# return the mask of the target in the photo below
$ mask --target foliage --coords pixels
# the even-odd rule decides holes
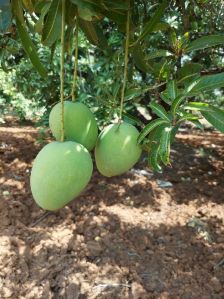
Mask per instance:
[[[160,1],[106,0],[99,1],[93,0],[71,0],[66,2],[66,66],[65,97],[70,96],[73,77],[74,31],[79,24],[79,77],[77,94],[80,101],[86,102],[92,107],[102,124],[109,122],[118,115],[123,76],[124,56],[124,40],[128,9],[131,15],[128,76],[123,118],[143,128],[138,140],[145,149],[149,151],[149,164],[159,172],[161,163],[168,165],[170,161],[169,157],[171,144],[181,124],[188,121],[201,128],[200,119],[203,117],[220,131],[224,132],[223,110],[218,107],[223,101],[224,73],[223,62],[224,26],[222,20],[224,13],[224,8],[218,0],[211,1],[203,0]],[[2,68],[7,71],[10,67],[14,68],[19,63],[14,80],[17,89],[33,102],[49,107],[59,99],[59,48],[61,28],[61,0],[37,1],[12,0],[13,19],[7,35],[5,21],[1,29],[6,32],[2,34],[1,61]],[[25,51],[35,69],[28,64],[23,52]],[[142,114],[142,107],[146,109],[147,115]],[[151,115],[152,120],[148,122],[148,114]]]

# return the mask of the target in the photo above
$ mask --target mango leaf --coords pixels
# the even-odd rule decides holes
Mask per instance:
[[[16,18],[17,19],[18,19],[21,24],[24,25],[25,23],[23,12],[23,7],[22,9],[21,1],[19,0],[15,0],[13,1],[12,2],[12,10],[13,14]]]
[[[0,5],[0,32],[5,32],[11,25],[12,18],[11,7],[10,0],[1,0]]]
[[[123,116],[124,121],[126,121],[133,125],[135,125],[142,126],[143,124],[141,120],[140,120],[136,117],[128,113],[129,112],[125,112],[124,111]]]
[[[204,49],[215,46],[224,44],[224,35],[212,35],[208,36],[204,36],[197,39],[191,42],[185,50],[185,53],[188,53],[192,51]]]
[[[161,118],[169,122],[170,120],[166,111],[163,106],[159,104],[154,101],[152,101],[149,106],[150,106],[150,107],[155,114]]]
[[[185,98],[185,97],[184,95],[180,95],[172,102],[171,109],[172,115],[175,116],[177,111],[179,107],[182,103]]]
[[[201,113],[206,120],[211,124],[218,130],[223,133],[224,133],[224,110],[219,109],[215,107],[213,107],[212,112],[205,111],[201,111]]]
[[[199,120],[190,120],[191,124],[192,123],[198,128],[202,130],[204,130],[204,127]]]
[[[93,22],[82,20],[84,19],[79,19],[79,24],[82,30],[86,36],[90,43],[97,46],[103,50],[108,50],[109,48],[107,41],[101,29],[98,25]]]
[[[164,57],[168,57],[173,55],[172,53],[166,50],[156,50],[158,51],[153,51],[153,52],[147,55],[147,59],[151,60],[157,58]]]
[[[128,10],[128,6],[127,2],[118,0],[105,0],[104,2],[103,0],[104,7],[108,10]]]
[[[41,12],[39,19],[36,23],[35,26],[35,30],[37,33],[41,33],[43,28],[43,25],[45,17],[47,14],[50,7],[51,3],[49,3],[49,2],[45,4],[42,9]]]
[[[152,33],[155,27],[159,22],[161,18],[164,14],[165,10],[167,6],[167,0],[163,0],[163,1],[156,11],[154,15],[145,25],[143,29],[143,31],[138,38],[136,42],[137,43],[138,43],[145,38],[148,34]]]
[[[151,69],[151,71],[153,70],[151,66],[149,64],[148,65],[147,58],[144,53],[140,44],[138,44],[131,48],[131,50],[134,61],[135,64],[138,69],[145,73],[148,73]]]
[[[179,79],[178,84],[183,83],[184,85],[189,84],[194,80],[196,80],[198,79],[203,68],[203,65],[196,63],[189,62],[185,64],[184,65],[182,68],[178,70],[177,74]]]
[[[185,121],[197,120],[199,119],[198,115],[190,113],[184,113],[184,115],[180,117],[180,120],[179,118],[178,123]]]
[[[143,92],[141,88],[133,88],[131,89],[127,89],[125,93],[125,100],[127,101],[137,97],[141,96]]]
[[[203,117],[218,130],[222,132],[224,132],[224,110],[218,108],[212,105],[206,104],[207,103],[195,102],[191,102],[184,106],[185,109],[194,110],[200,111]]]
[[[174,142],[176,135],[177,134],[180,127],[180,123],[179,125],[178,123],[173,127],[172,128],[170,139],[170,144],[172,144]]]
[[[34,11],[34,6],[32,0],[22,0],[23,5],[27,11],[29,11],[31,13],[35,12]]]
[[[170,164],[170,151],[171,137],[172,127],[170,126],[168,126],[163,130],[160,141],[160,145],[159,154],[161,159],[165,166],[166,165]]]
[[[161,166],[160,166],[158,161],[159,155],[160,144],[158,143],[153,143],[151,147],[151,149],[149,153],[148,160],[148,162],[152,169],[158,172],[161,172]]]
[[[163,119],[159,118],[159,119],[154,120],[147,124],[140,134],[138,138],[138,144],[142,142],[147,135],[154,129],[158,126],[164,124],[169,124],[169,122]]]
[[[168,95],[167,90],[163,91],[160,95],[162,100],[166,103],[170,105],[171,105],[172,102]]]
[[[167,94],[168,96],[172,101],[176,99],[178,95],[178,91],[176,81],[174,80],[170,80],[172,81],[168,82],[167,87]]]
[[[193,82],[188,86],[186,88],[185,93],[187,94],[194,95],[204,91],[214,90],[212,89],[223,87],[224,85],[224,72],[217,74],[204,76]]]
[[[61,28],[61,20],[62,16],[61,11],[61,0],[53,0],[48,11],[47,17],[43,27],[42,38],[42,43],[47,46],[51,46],[53,44],[60,38]]]
[[[169,29],[170,29],[170,25],[168,23],[162,22],[157,23],[154,27],[154,28],[152,32],[165,31]]]
[[[184,107],[184,109],[194,110],[199,111],[212,112],[212,106],[206,103],[196,102],[191,102],[187,103]]]
[[[18,18],[16,18],[16,24],[19,35],[20,38],[23,45],[23,47],[31,61],[33,65],[38,72],[42,77],[46,77],[47,75],[47,73],[38,56],[37,51],[26,29],[20,22]]]

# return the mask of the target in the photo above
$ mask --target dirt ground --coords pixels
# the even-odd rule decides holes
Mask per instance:
[[[69,299],[102,298],[143,299],[147,298],[164,299],[224,299],[224,135],[210,131],[203,134],[197,131],[183,132],[179,134],[172,150],[172,168],[165,168],[163,174],[152,174],[144,159],[131,171],[121,177],[105,178],[95,171],[92,179],[85,192],[68,206],[38,222],[44,213],[34,202],[31,195],[29,184],[30,171],[33,160],[43,144],[39,144],[40,137],[32,126],[7,125],[0,127],[0,185],[0,298],[38,299],[63,298]]]

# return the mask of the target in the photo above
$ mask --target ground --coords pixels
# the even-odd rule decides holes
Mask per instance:
[[[42,138],[32,126],[21,126],[7,123],[0,127],[0,173],[0,298],[33,299],[65,298],[69,299],[102,298],[142,299],[146,298],[165,299],[224,299],[224,182],[223,178],[224,162],[224,148],[223,135],[216,132],[183,131],[179,134],[172,151],[172,167],[165,168],[163,174],[152,174],[144,158],[135,168],[122,176],[111,178],[102,177],[95,169],[92,180],[83,194],[69,205],[56,213],[50,213],[43,219],[44,212],[33,201],[29,185],[29,179],[32,163],[37,153],[43,145]]]

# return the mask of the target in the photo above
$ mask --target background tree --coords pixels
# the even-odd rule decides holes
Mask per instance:
[[[79,100],[88,103],[94,110],[102,125],[119,115],[120,100],[123,78],[125,34],[128,11],[130,15],[130,25],[129,29],[130,41],[128,47],[129,56],[128,75],[124,100],[124,119],[142,128],[139,142],[150,152],[149,161],[154,169],[160,170],[160,163],[169,164],[170,145],[182,123],[188,121],[202,129],[200,120],[204,117],[217,129],[224,133],[224,111],[218,107],[223,104],[224,71],[223,66],[223,48],[224,40],[222,19],[224,14],[223,4],[219,1],[156,1],[71,0],[66,2],[66,67],[65,96],[69,98],[72,90],[74,58],[76,45],[75,32],[79,32],[78,43],[78,81],[76,93]],[[58,46],[60,42],[61,0],[43,1],[31,1],[13,0],[11,1],[2,1],[1,30],[1,65],[3,70],[8,72],[9,76],[1,74],[4,85],[2,89],[2,103],[8,102],[17,108],[22,116],[30,106],[37,116],[37,111],[46,111],[59,100],[59,53]],[[6,88],[11,84],[12,88]]]

